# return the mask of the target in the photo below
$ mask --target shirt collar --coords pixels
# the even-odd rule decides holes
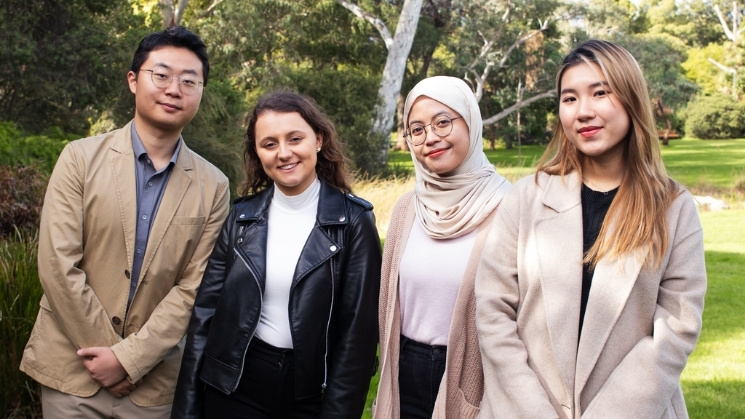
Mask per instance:
[[[136,130],[134,122],[131,127],[132,145],[135,156],[138,160],[144,155],[148,154],[147,153],[138,134]],[[170,160],[169,164],[174,164],[175,166],[182,144],[182,138],[183,137],[179,136],[177,146]]]

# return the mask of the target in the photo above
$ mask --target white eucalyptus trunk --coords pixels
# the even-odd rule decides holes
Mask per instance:
[[[412,46],[417,27],[423,0],[406,0],[403,5],[391,46],[389,47],[387,58],[378,92],[378,100],[375,106],[370,135],[371,139],[385,138],[386,140],[381,142],[380,163],[384,166],[387,162],[389,144],[387,140],[390,136],[392,129],[397,100],[401,89],[408,56]]]

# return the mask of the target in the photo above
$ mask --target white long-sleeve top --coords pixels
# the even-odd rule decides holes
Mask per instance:
[[[304,192],[295,196],[286,196],[276,187],[268,214],[268,234],[266,254],[266,280],[261,317],[256,332],[256,337],[278,348],[293,348],[289,319],[289,297],[296,266],[303,248],[316,221],[318,202],[321,182],[317,179]]]

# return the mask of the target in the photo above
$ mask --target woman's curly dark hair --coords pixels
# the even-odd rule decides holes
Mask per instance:
[[[296,112],[311,126],[315,133],[323,139],[316,166],[316,173],[319,178],[342,192],[351,192],[351,188],[349,183],[350,175],[347,169],[347,160],[342,151],[342,147],[334,124],[313,99],[307,96],[288,91],[278,91],[266,95],[262,97],[247,118],[247,128],[244,138],[243,164],[246,178],[240,189],[240,193],[245,196],[255,194],[265,189],[273,182],[265,172],[257,153],[256,144],[256,122],[263,113],[269,111],[284,113]]]

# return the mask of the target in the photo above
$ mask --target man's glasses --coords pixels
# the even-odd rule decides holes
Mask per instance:
[[[150,72],[152,81],[155,86],[161,88],[166,88],[171,84],[174,78],[178,78],[178,82],[181,92],[188,94],[192,94],[196,92],[202,82],[196,75],[187,73],[179,76],[173,75],[169,70],[159,69],[155,70],[149,69],[141,69],[140,71]]]
[[[424,125],[415,123],[410,125],[408,131],[404,135],[408,142],[413,145],[416,146],[423,144],[426,138],[426,127],[431,126],[431,132],[440,137],[444,137],[450,134],[453,128],[453,121],[463,117],[462,116],[451,118],[445,115],[438,115],[432,120],[430,124]]]

